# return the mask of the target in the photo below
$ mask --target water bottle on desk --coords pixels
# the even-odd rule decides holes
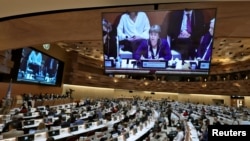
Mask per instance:
[[[116,59],[116,68],[121,68],[122,64],[122,58],[121,60],[120,55],[118,55]]]

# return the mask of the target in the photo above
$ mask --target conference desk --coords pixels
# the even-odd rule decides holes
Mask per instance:
[[[187,122],[187,126],[188,130],[187,128],[188,132],[186,132],[190,134],[187,134],[187,141],[189,140],[190,141],[199,141],[199,139],[197,131],[191,122]]]
[[[144,127],[136,127],[138,128],[137,130],[138,132],[134,134],[135,133],[130,132],[130,134],[129,138],[128,138],[125,140],[123,141],[135,141],[142,137],[144,135],[148,132],[154,127],[155,121],[156,120],[151,119],[153,120],[148,121],[150,122],[146,121],[147,122],[148,122],[147,124],[143,123],[142,126]]]
[[[177,60],[171,60],[167,61],[163,60],[143,60],[139,62],[134,59],[121,59],[121,62],[118,63],[112,60],[105,60],[106,62],[110,61],[109,65],[105,65],[105,71],[108,73],[138,73],[145,74],[152,73],[152,70],[154,70],[154,73],[159,74],[207,74],[208,72],[209,66],[209,62],[194,60],[184,60],[184,61],[176,59]]]
[[[119,122],[123,119],[121,118],[116,118],[116,121],[112,121],[106,122],[105,120],[102,124],[98,125],[97,123],[93,122],[91,126],[88,128],[85,127],[85,124],[81,125],[78,125],[78,131],[76,131],[70,132],[70,129],[68,128],[64,128],[58,129],[60,133],[60,134],[52,137],[56,140],[62,140],[72,136],[79,135],[100,129],[107,127],[108,124],[114,124]],[[141,138],[153,128],[155,121],[153,118],[151,118],[149,119],[143,123],[142,122],[139,126],[135,127],[132,129],[123,134],[122,134],[117,137],[114,137],[119,141],[135,141]],[[34,140],[37,141],[46,141],[48,134],[47,132],[43,132],[39,133],[35,133],[34,136]],[[17,136],[16,138],[12,138],[4,139],[0,140],[1,141],[15,141],[17,140]],[[126,133],[130,135],[126,137]],[[93,139],[94,139],[93,135],[92,138]],[[134,130],[135,129],[137,130]]]

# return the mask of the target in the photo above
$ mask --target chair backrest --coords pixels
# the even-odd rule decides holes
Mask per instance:
[[[104,136],[104,133],[102,132],[95,132],[95,136],[96,140],[98,138],[100,138]]]
[[[69,137],[65,140],[68,141],[78,141],[79,137],[80,136],[72,136],[70,137]]]

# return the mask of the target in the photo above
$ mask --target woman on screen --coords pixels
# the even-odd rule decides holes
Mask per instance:
[[[133,54],[133,58],[137,60],[143,60],[147,59],[152,60],[169,60],[173,57],[172,56],[170,48],[166,39],[161,39],[160,37],[161,27],[158,25],[152,25],[149,31],[149,39],[147,40],[143,40],[136,51]]]

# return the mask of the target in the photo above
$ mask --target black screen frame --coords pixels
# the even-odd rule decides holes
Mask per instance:
[[[50,86],[61,87],[63,83],[62,81],[63,79],[64,65],[66,64],[61,60],[50,55],[44,52],[33,47],[25,47],[27,48],[22,48],[14,50],[12,50],[12,60],[15,62],[13,67],[11,71],[11,78],[13,78],[13,82],[22,84],[26,84]],[[55,59],[58,63],[58,66],[57,70],[56,79],[54,84],[52,83],[47,83],[39,81],[33,81],[23,80],[18,80],[19,71],[21,63],[22,55],[22,53],[23,49],[27,49],[36,51],[41,53],[42,55],[48,57],[46,58],[51,58]]]
[[[207,69],[203,69],[205,68],[200,69],[198,68],[200,63],[198,61],[196,65],[197,66],[195,70],[192,70],[190,65],[190,70],[180,69],[179,71],[178,69],[174,70],[173,69],[169,70],[164,69],[160,68],[147,68],[133,69],[135,68],[129,69],[115,68],[116,58],[107,58],[107,55],[105,55],[105,46],[103,41],[103,50],[104,54],[103,58],[104,58],[103,64],[104,68],[104,74],[109,75],[120,75],[118,74],[127,75],[150,75],[154,74],[165,75],[184,76],[206,76],[210,74],[211,64],[212,57],[213,53],[213,48],[212,51],[211,56],[209,62],[209,68]],[[121,15],[116,17],[115,23],[110,23],[112,24],[112,28],[115,28],[115,31],[118,24],[119,20],[122,14],[127,13],[125,12],[103,12],[101,17],[106,20],[105,18],[105,14],[109,14],[109,13],[113,14],[118,13]],[[218,12],[217,8],[194,8],[191,10],[204,10],[203,12],[207,10],[211,10],[214,14],[208,15],[210,16],[216,19],[214,20],[216,21],[217,17],[217,12]],[[168,12],[176,11],[185,10],[183,9],[176,9],[172,10],[153,10],[155,11],[149,10],[144,10],[142,11],[146,13],[149,12],[155,12],[170,11]],[[208,30],[209,26],[209,20],[207,20],[205,24],[204,22],[204,32],[203,36]],[[107,61],[109,62],[113,59],[112,66],[105,66],[105,62]],[[215,23],[213,32],[214,31],[215,33],[216,22]],[[104,32],[102,32],[103,37],[104,36]],[[214,42],[212,42],[212,47],[214,44]],[[189,62],[185,62],[185,63],[189,64]],[[214,34],[213,37],[214,38],[215,38]],[[209,16],[207,15],[206,15],[207,17]]]

